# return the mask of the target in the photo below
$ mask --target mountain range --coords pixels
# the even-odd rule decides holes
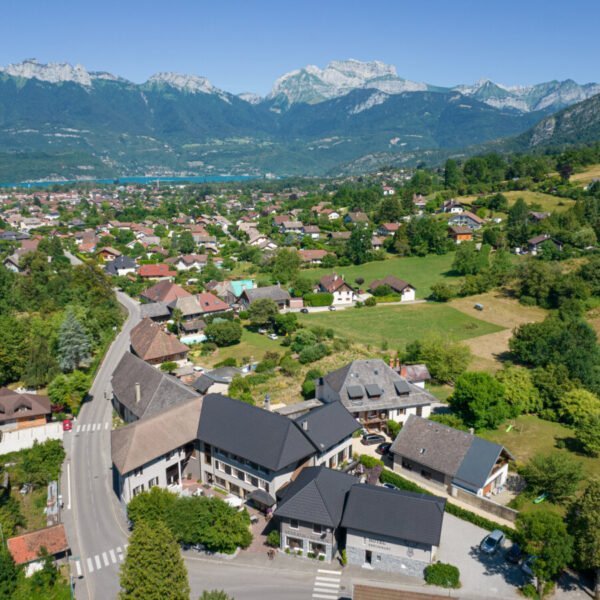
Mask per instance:
[[[600,93],[599,83],[580,85],[571,80],[518,87],[503,86],[487,80],[449,88],[411,81],[398,77],[395,67],[380,62],[334,61],[322,69],[311,65],[279,77],[268,95],[233,94],[218,88],[204,77],[172,73],[158,73],[140,85],[106,72],[90,72],[80,65],[40,63],[32,59],[0,69],[0,182],[48,178],[109,177],[130,174],[236,174],[321,175],[338,170],[341,165],[355,164],[357,171],[372,163],[371,157],[402,156],[406,161],[417,160],[432,152],[458,149],[505,137],[521,135],[557,111]],[[541,129],[535,139],[545,140]]]

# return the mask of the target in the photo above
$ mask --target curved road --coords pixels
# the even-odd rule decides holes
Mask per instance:
[[[112,489],[112,478],[110,448],[110,432],[112,424],[111,377],[117,365],[128,348],[131,330],[140,320],[139,304],[124,293],[117,291],[117,298],[128,312],[128,316],[120,332],[108,350],[90,390],[90,400],[83,405],[71,433],[65,433],[65,447],[67,451],[67,460],[63,474],[63,493],[64,509],[63,516],[74,558],[70,567],[74,575],[81,573],[84,577],[75,579],[76,598],[89,600],[115,598],[119,590],[118,579],[119,559],[124,553],[127,540],[126,516]]]

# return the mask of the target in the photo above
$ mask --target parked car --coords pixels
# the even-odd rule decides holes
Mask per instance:
[[[379,444],[376,449],[376,452],[381,455],[387,455],[389,452],[392,444],[388,442],[384,442],[384,443]]]
[[[480,550],[486,554],[492,555],[496,553],[501,546],[505,536],[503,532],[499,530],[494,530],[484,538],[480,544]]]
[[[259,334],[263,334],[263,335],[268,333],[268,330],[264,328],[259,328],[258,331]]]
[[[534,576],[533,569],[533,565],[537,557],[534,555],[530,555],[522,562],[521,569],[528,577],[533,578]]]
[[[276,340],[278,339],[278,335],[274,333],[272,333],[268,335],[268,338],[271,340]]]
[[[374,445],[383,443],[386,441],[384,436],[379,434],[367,434],[362,436],[362,445]]]
[[[505,559],[509,562],[513,564],[519,564],[522,558],[522,551],[520,547],[517,543],[513,543],[509,550],[505,554]]]
[[[65,419],[64,421],[63,419],[62,425],[63,431],[71,431],[72,429],[72,421],[69,419]]]
[[[300,312],[304,314],[308,314],[309,312],[308,308],[305,307],[300,309]]]
[[[328,308],[328,310],[333,311],[337,310],[335,309],[337,308],[333,305],[330,305]]]
[[[391,483],[386,482],[382,484],[382,487],[393,490],[397,490],[398,489],[395,485]]]

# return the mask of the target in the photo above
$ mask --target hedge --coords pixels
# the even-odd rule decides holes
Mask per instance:
[[[401,296],[398,294],[390,294],[383,296],[375,297],[378,304],[382,303],[386,303],[397,302],[401,301]]]
[[[330,306],[333,302],[333,294],[329,293],[308,293],[303,296],[304,304],[308,306],[319,307]]]
[[[451,503],[448,501],[445,508],[446,512],[460,519],[471,523],[489,531],[496,529],[502,530],[509,539],[514,539],[516,532],[512,529]],[[433,495],[429,491],[391,471],[385,468],[380,475],[380,481],[390,483],[403,490],[422,494]]]
[[[369,469],[374,468],[378,466],[383,467],[384,465],[383,461],[369,455],[364,454],[360,456],[359,461],[365,468]]]
[[[438,562],[427,566],[424,571],[425,580],[427,584],[447,588],[451,588],[455,589],[460,587],[460,573],[458,568],[450,564]]]

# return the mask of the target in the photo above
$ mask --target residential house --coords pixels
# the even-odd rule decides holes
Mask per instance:
[[[400,295],[400,301],[403,302],[414,301],[416,290],[411,284],[392,275],[389,275],[379,280],[375,280],[370,283],[369,288],[372,292],[383,286],[388,286],[392,291],[392,292]]]
[[[551,216],[551,212],[543,212],[531,211],[528,213],[531,221],[535,223],[538,223],[546,219]]]
[[[124,276],[135,273],[138,267],[135,259],[125,255],[121,255],[106,263],[104,271],[109,275],[116,276]]]
[[[157,415],[170,408],[198,396],[195,390],[183,384],[176,378],[162,372],[131,353],[126,352],[117,366],[112,376],[113,406],[115,410],[123,420],[127,423]]]
[[[140,315],[142,319],[148,318],[158,323],[163,323],[169,320],[171,315],[168,305],[162,302],[150,302],[152,303],[140,304]]]
[[[317,380],[315,397],[323,402],[341,402],[364,427],[377,430],[386,430],[388,420],[404,423],[410,415],[429,416],[432,403],[437,401],[431,394],[407,381],[380,359],[369,359],[367,360],[356,360],[341,368],[331,372]]]
[[[252,289],[256,286],[254,280],[248,279],[243,280],[225,281],[220,282],[216,281],[209,282],[206,286],[206,289],[224,300],[230,306],[236,303],[242,292],[246,289]]]
[[[344,510],[341,525],[345,531],[345,547],[348,564],[390,572],[422,577],[425,568],[436,560],[438,547],[440,543],[446,500],[438,497],[398,490],[391,490],[381,486],[361,484],[351,487]]]
[[[258,288],[248,289],[243,290],[239,298],[239,303],[244,309],[248,309],[255,300],[268,298],[274,301],[280,310],[287,308],[289,308],[291,299],[289,292],[277,285]]]
[[[306,236],[312,238],[310,239],[316,240],[320,239],[321,231],[319,226],[315,225],[304,225],[302,229],[302,233]]]
[[[298,254],[302,263],[302,264],[315,265],[320,265],[325,257],[331,253],[325,250],[319,249],[304,249],[302,250],[298,250]]]
[[[481,228],[485,221],[479,217],[475,214],[469,211],[464,211],[461,213],[453,215],[448,221],[449,226],[465,226],[473,231]]]
[[[200,292],[196,297],[200,306],[203,315],[212,315],[226,312],[231,310],[231,307],[225,302],[210,292]]]
[[[195,479],[200,479],[200,463],[198,450],[195,442],[203,401],[201,397],[189,398],[161,412],[111,431],[111,454],[113,466],[113,487],[119,499],[127,504],[135,496],[156,486],[174,491],[180,491],[183,480],[189,476]]]
[[[42,569],[44,565],[43,551],[56,560],[64,559],[68,554],[70,549],[63,524],[58,524],[53,526],[29,532],[6,540],[6,547],[17,566],[23,566],[27,577]]]
[[[395,190],[393,187],[387,186],[383,186],[382,190],[383,192],[383,196],[391,196],[395,194]]]
[[[114,260],[122,255],[120,251],[114,248],[106,246],[96,251],[96,256],[106,262]]]
[[[416,475],[442,486],[450,493],[456,488],[478,496],[488,496],[503,486],[507,478],[509,461],[512,457],[504,447],[473,435],[412,414],[406,421],[391,448],[394,464],[394,470],[398,472],[409,471]]]
[[[291,221],[287,220],[282,223],[280,227],[280,232],[283,234],[287,234],[302,235],[303,231],[303,223],[300,221]]]
[[[352,304],[357,300],[357,295],[354,289],[344,280],[343,276],[334,273],[332,274],[323,276],[313,291],[320,292],[329,293],[333,295],[333,305],[345,305]]]
[[[473,240],[473,234],[472,229],[465,225],[456,225],[454,226],[450,226],[448,230],[449,232],[449,236],[454,240],[455,244],[459,244],[465,242],[469,242]]]
[[[547,242],[551,242],[557,250],[562,251],[562,243],[553,238],[548,234],[542,234],[529,239],[527,243],[529,252],[534,256],[542,252],[543,252],[543,245]]]
[[[387,237],[392,236],[398,231],[402,224],[396,223],[383,223],[378,226],[377,232],[379,236],[383,237]]]
[[[172,314],[176,311],[180,311],[183,321],[187,321],[199,318],[202,315],[203,311],[196,295],[192,296],[178,297],[167,305]]]
[[[464,213],[466,209],[461,203],[454,199],[450,199],[444,201],[441,208],[441,213],[447,213],[455,215]]]
[[[373,251],[382,250],[384,247],[384,237],[372,236],[371,241],[371,247]]]
[[[348,491],[359,482],[355,477],[342,472],[320,466],[304,468],[295,479],[282,489],[279,495],[277,508],[273,514],[278,520],[280,535],[280,548],[296,554],[299,550],[304,555],[323,556],[328,563],[334,559],[338,550],[344,546],[344,536],[340,526]]]
[[[0,388],[0,431],[6,431],[15,430],[38,426],[46,424],[51,414],[51,402],[47,396],[28,393],[19,393],[7,388]]]
[[[140,295],[142,302],[161,302],[166,304],[178,298],[191,296],[191,294],[179,285],[167,280],[162,280],[144,291]]]
[[[169,265],[160,263],[158,264],[145,264],[140,266],[138,274],[141,278],[148,279],[155,279],[159,280],[172,278],[176,276],[177,272],[171,270]]]
[[[152,365],[158,365],[162,363],[171,361],[178,362],[187,360],[187,355],[189,348],[180,342],[174,334],[166,332],[160,325],[148,318],[145,318],[133,328],[130,335],[131,351],[138,357]]]
[[[179,271],[188,271],[193,269],[200,271],[208,264],[208,255],[206,254],[201,255],[195,254],[189,254],[167,259],[165,262],[174,266]]]
[[[227,394],[229,390],[229,386],[234,377],[243,375],[242,369],[234,367],[220,367],[206,372],[196,379],[192,385],[198,392],[204,395],[208,393],[212,393]]]
[[[347,224],[357,225],[358,224],[365,225],[369,223],[369,219],[367,214],[359,211],[360,212],[348,212],[344,217],[343,221]]]
[[[425,387],[425,383],[431,380],[431,376],[427,367],[425,364],[418,364],[404,365],[405,364],[399,366],[398,370],[400,375],[405,378],[409,382],[424,390]]]
[[[340,231],[336,232],[331,232],[328,234],[328,238],[333,242],[337,242],[346,241],[350,239],[351,233],[350,231]]]

